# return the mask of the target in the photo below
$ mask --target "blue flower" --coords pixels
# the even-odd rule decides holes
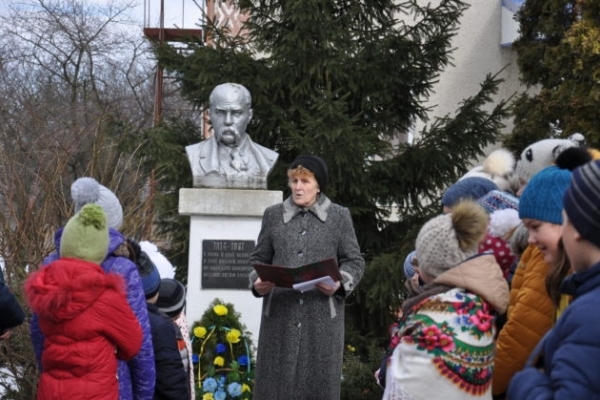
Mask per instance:
[[[210,377],[211,378],[206,378],[203,383],[203,391],[206,392],[214,392],[217,388],[217,382],[214,378]]]
[[[469,324],[469,316],[467,315],[459,315],[455,317],[455,324],[459,325],[460,326],[464,326]]]
[[[193,354],[192,357],[192,362],[195,364],[199,363],[199,356],[197,354]]]
[[[242,387],[239,383],[235,382],[231,382],[227,387],[227,391],[231,397],[237,397],[240,396],[242,393]]]
[[[227,349],[226,345],[222,343],[218,343],[216,346],[216,352],[217,354],[221,354],[225,353]]]
[[[246,355],[242,355],[238,358],[238,362],[240,366],[247,366],[248,364],[248,357]]]
[[[214,399],[217,400],[226,400],[226,393],[224,391],[220,390],[214,394]]]

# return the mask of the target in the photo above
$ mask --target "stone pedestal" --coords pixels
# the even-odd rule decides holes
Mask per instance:
[[[261,300],[253,296],[248,286],[248,274],[252,268],[245,260],[252,250],[261,228],[262,216],[266,207],[279,203],[283,200],[283,192],[277,191],[222,189],[186,188],[179,191],[179,214],[191,216],[186,316],[190,324],[199,319],[215,298],[219,298],[225,302],[232,303],[241,316],[241,320],[252,334],[253,342],[257,343],[260,324]]]

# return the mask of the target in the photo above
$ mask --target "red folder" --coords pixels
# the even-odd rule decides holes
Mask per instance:
[[[325,276],[329,276],[335,281],[341,281],[342,279],[336,259],[331,258],[293,268],[258,263],[252,264],[262,281],[271,281],[277,285],[275,286],[292,288],[294,284],[316,279]]]

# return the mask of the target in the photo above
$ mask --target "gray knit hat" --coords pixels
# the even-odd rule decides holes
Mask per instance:
[[[123,211],[120,202],[114,193],[104,186],[98,183],[94,178],[84,177],[76,180],[71,187],[71,195],[75,208],[76,213],[86,204],[92,203],[100,206],[106,212],[108,227],[118,230],[121,227],[123,219]]]
[[[486,233],[489,219],[488,215],[482,206],[471,200],[460,202],[453,207],[452,213],[440,215],[428,221],[421,229],[416,240],[416,257],[419,263],[419,270],[434,278],[478,253],[478,245]]]

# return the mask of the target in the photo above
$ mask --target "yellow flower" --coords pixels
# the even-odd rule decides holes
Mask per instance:
[[[194,335],[199,338],[203,338],[206,336],[207,332],[206,328],[202,326],[197,326],[199,327],[195,327],[193,331]]]
[[[351,352],[355,352],[356,350],[356,348],[355,347],[351,345],[347,345],[347,350]]]
[[[221,304],[220,304],[213,306],[213,311],[219,316],[224,316],[228,314],[228,310],[227,307]]]
[[[231,343],[235,343],[233,344],[240,342],[240,339],[241,333],[239,330],[235,329],[231,329],[226,335],[226,340]]]
[[[214,398],[213,393],[207,393],[203,394],[202,400],[213,400]]]
[[[243,385],[242,383],[242,393],[246,392],[250,392],[251,390],[249,386],[248,385],[244,383]]]
[[[225,361],[223,357],[219,356],[218,356],[214,358],[213,364],[217,366],[222,367],[225,365]]]

